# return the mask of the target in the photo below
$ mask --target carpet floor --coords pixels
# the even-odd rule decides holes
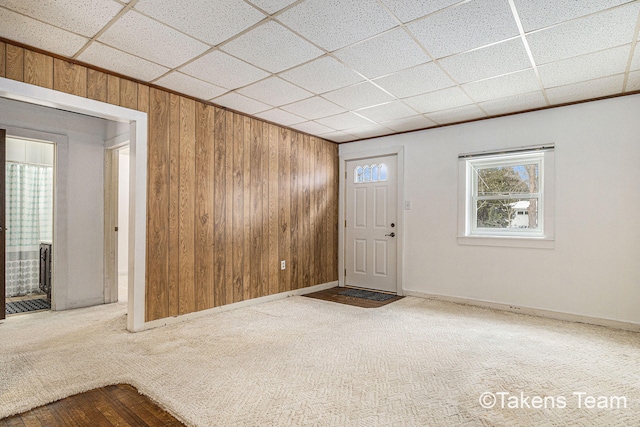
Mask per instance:
[[[126,332],[125,303],[59,312],[43,312],[9,318],[0,324],[0,419],[80,392],[112,384],[129,383],[189,426],[487,426],[640,425],[640,334],[587,325],[563,322],[409,297],[377,309],[367,309],[301,297],[289,298],[221,313],[136,334]]]

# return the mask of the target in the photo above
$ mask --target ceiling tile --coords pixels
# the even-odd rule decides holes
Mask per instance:
[[[225,89],[175,71],[154,82],[156,84],[183,94],[189,95],[199,99],[208,100],[221,95],[228,91]]]
[[[181,72],[198,78],[228,89],[235,89],[247,85],[271,75],[269,73],[231,56],[221,51],[216,50],[203,56],[180,69]]]
[[[291,127],[300,131],[313,135],[317,135],[329,133],[335,131],[327,126],[311,121],[307,121],[309,122],[304,122],[299,124],[293,125]]]
[[[352,68],[369,78],[374,78],[430,61],[427,55],[403,29],[398,29],[346,48],[334,54],[335,56]]]
[[[635,2],[630,5],[614,9],[526,35],[534,59],[537,65],[548,63],[629,43],[632,41],[640,6],[640,2]]]
[[[512,40],[476,50],[460,54],[440,60],[441,66],[450,73],[450,75],[460,83],[462,83],[484,79],[525,69],[532,67],[523,45],[522,41],[518,38]]]
[[[630,70],[633,70],[640,69],[640,43],[638,43],[635,50],[631,65]]]
[[[522,111],[545,107],[546,103],[544,96],[541,91],[537,91],[484,102],[479,104],[481,108],[485,110],[490,115],[499,115],[513,112]]]
[[[72,56],[88,42],[88,39],[27,17],[5,9],[0,8],[0,36],[11,40],[15,40],[25,44],[61,55],[68,56]]]
[[[276,73],[310,60],[324,54],[321,50],[296,35],[281,25],[273,21],[269,21],[248,32],[224,45],[221,49],[260,68]]]
[[[291,70],[281,73],[280,77],[308,90],[316,94],[320,94],[356,83],[364,80],[363,78],[330,56],[325,56]]]
[[[291,103],[312,96],[310,92],[295,86],[277,77],[271,77],[238,90],[238,93],[274,106],[278,106]]]
[[[285,126],[291,126],[289,125],[300,123],[305,121],[305,119],[277,108],[256,114],[256,117],[275,123]]]
[[[388,135],[393,133],[393,131],[385,127],[376,124],[348,130],[353,136],[357,139],[371,138]]]
[[[462,86],[465,91],[474,101],[479,102],[491,100],[534,91],[540,89],[539,82],[533,69],[523,70],[518,72],[480,81],[469,83]]]
[[[423,16],[428,15],[451,5],[460,2],[460,0],[432,0],[428,1],[420,0],[383,0],[394,15],[404,23],[408,22]]]
[[[421,113],[427,113],[461,106],[471,104],[472,100],[458,87],[453,87],[404,99],[407,104]]]
[[[282,109],[306,118],[307,120],[312,120],[345,112],[346,110],[320,97],[316,97],[310,98],[281,107]]]
[[[427,115],[428,118],[440,124],[446,124],[476,119],[486,117],[486,114],[479,108],[475,105],[469,105],[461,107],[446,110],[438,111]]]
[[[635,71],[630,73],[629,72],[629,77],[628,79],[626,91],[628,92],[639,91],[640,89],[640,71]]]
[[[255,5],[271,15],[281,10],[291,4],[297,0],[249,0],[249,2]]]
[[[266,17],[264,14],[242,1],[232,0],[140,0],[135,4],[135,9],[211,45],[217,45],[260,21]]]
[[[322,138],[331,141],[335,142],[340,143],[353,140],[354,139],[356,139],[351,135],[347,133],[339,131],[334,131],[336,132],[325,133],[318,135]]]
[[[79,55],[78,60],[118,73],[144,81],[151,81],[168,72],[169,68],[164,67],[110,47],[98,42],[92,42],[88,48]]]
[[[322,118],[315,121],[319,123],[332,128],[336,130],[342,130],[364,126],[373,124],[371,122],[351,112],[348,112],[338,115]]]
[[[122,10],[123,6],[111,0],[87,0],[83,1],[69,0],[44,1],[39,0],[2,0],[2,6],[63,29],[91,38]]]
[[[514,0],[515,4],[525,32],[535,30],[600,11],[612,7],[629,2],[629,0],[556,0],[552,1],[544,0]]]
[[[553,104],[559,104],[577,101],[621,93],[624,79],[624,74],[617,75],[583,82],[549,89],[546,92],[550,102]]]
[[[422,115],[415,116],[379,123],[382,125],[397,132],[403,132],[420,129],[424,129],[430,127],[436,126],[436,123]]]
[[[321,47],[329,51],[333,51],[387,30],[398,25],[375,0],[306,0],[278,16],[278,20]]]
[[[208,46],[175,30],[157,22],[135,11],[129,11],[119,19],[102,35],[97,40],[124,51],[170,68],[174,68],[202,53],[207,50]]]
[[[440,58],[501,41],[519,34],[517,26],[509,5],[508,0],[484,0],[465,2],[408,25],[409,29],[435,58]]]
[[[332,91],[321,96],[349,110],[353,110],[387,102],[394,100],[394,98],[380,89],[368,82],[362,83]]]
[[[388,76],[382,77],[374,80],[375,83],[392,94],[400,98],[403,98],[433,91],[455,85],[455,84],[442,70],[434,61],[397,72]]]
[[[538,68],[541,79],[546,88],[565,85],[621,73],[625,72],[630,50],[630,45],[620,47],[594,53],[571,58],[543,65]]]
[[[389,103],[363,109],[357,111],[358,114],[378,123],[391,120],[408,117],[416,115],[416,112],[404,104],[400,101],[397,101]]]
[[[241,95],[235,92],[230,92],[213,100],[215,104],[248,114],[254,114],[272,108],[268,105]]]

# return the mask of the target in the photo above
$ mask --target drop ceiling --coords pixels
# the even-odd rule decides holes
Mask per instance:
[[[26,44],[337,142],[345,142],[640,90],[640,0],[283,0],[56,0],[0,0],[0,37]]]

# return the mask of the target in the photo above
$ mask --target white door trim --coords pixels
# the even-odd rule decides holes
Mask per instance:
[[[127,325],[129,332],[145,330],[145,284],[146,262],[146,208],[147,176],[147,147],[148,119],[146,113],[24,83],[0,77],[0,97],[92,116],[130,124],[130,210],[129,233],[129,291]],[[63,167],[58,163],[58,168]]]
[[[398,200],[397,207],[397,264],[396,292],[399,296],[403,295],[403,256],[404,234],[404,146],[397,146],[381,149],[374,149],[339,155],[339,174],[340,182],[339,189],[338,208],[339,212],[338,261],[339,286],[345,286],[345,243],[346,195],[346,165],[347,161],[390,155],[397,155],[397,182],[398,186],[397,193]]]

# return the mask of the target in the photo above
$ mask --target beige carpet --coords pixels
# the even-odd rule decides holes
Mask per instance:
[[[188,425],[199,426],[378,426],[603,425],[640,425],[640,334],[579,324],[574,324],[408,297],[379,309],[366,309],[301,297],[291,298],[222,313],[180,324],[135,334],[125,332],[125,305],[121,303],[64,312],[49,312],[12,317],[0,325],[0,418],[76,393],[109,384],[130,383]],[[626,407],[587,409],[585,395],[595,396],[626,397]],[[478,401],[483,392],[500,393],[495,407],[485,410]],[[545,399],[547,409],[531,407],[535,398]],[[491,404],[491,395],[484,395],[483,403]],[[507,406],[515,396],[517,408]]]

